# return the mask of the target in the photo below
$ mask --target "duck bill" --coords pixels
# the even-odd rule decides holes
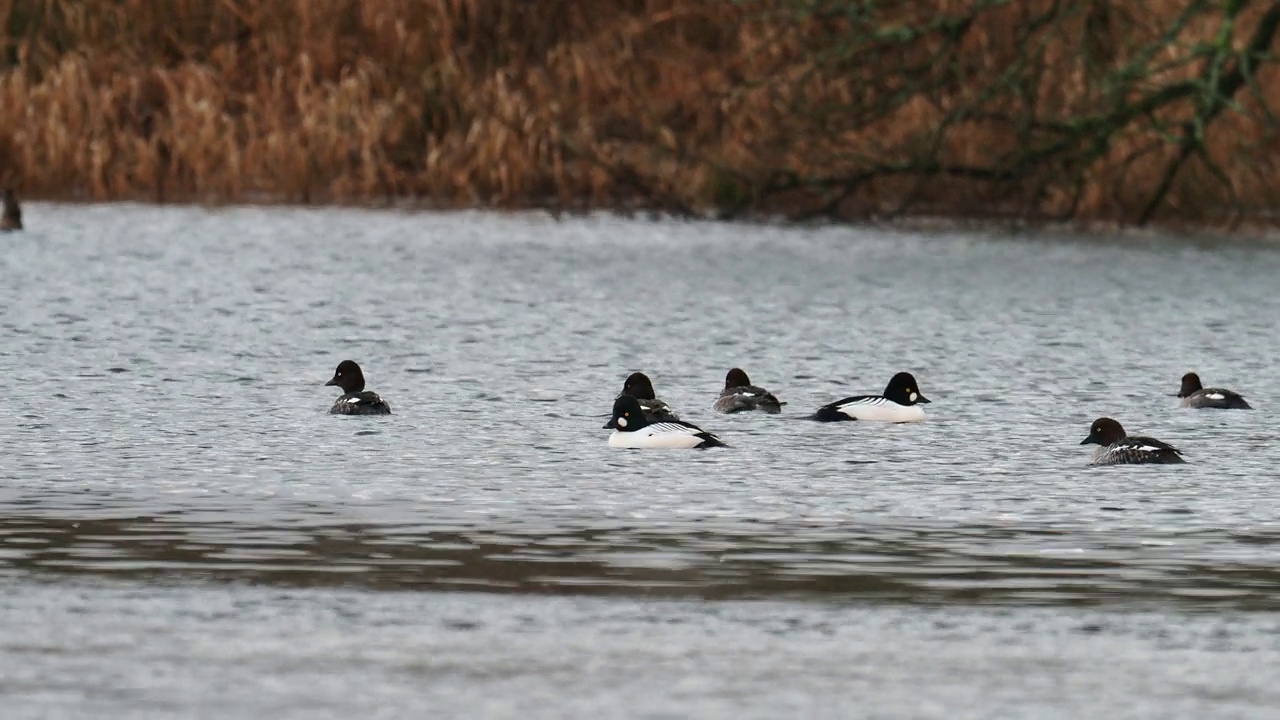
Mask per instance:
[[[930,404],[931,402],[929,399],[922,395],[918,395],[916,401],[917,404]]]
[[[1080,445],[1095,444],[1101,444],[1094,435],[1091,434],[1079,443]]]
[[[616,418],[610,420],[602,427],[605,429],[617,429]]]
[[[334,378],[329,381],[325,383],[325,386],[336,386],[339,384],[337,378]]]

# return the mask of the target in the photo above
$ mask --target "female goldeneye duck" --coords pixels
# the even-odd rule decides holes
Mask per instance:
[[[1185,463],[1179,450],[1168,444],[1150,437],[1128,436],[1119,422],[1111,418],[1103,417],[1092,422],[1090,434],[1080,444],[1097,444],[1102,446],[1094,452],[1092,459],[1093,465],[1132,464],[1142,464],[1147,463],[1164,464]]]
[[[1220,388],[1203,388],[1198,374],[1190,371],[1182,377],[1180,390],[1175,396],[1182,399],[1181,406],[1195,408],[1238,409],[1252,409],[1242,396],[1235,392]]]
[[[372,391],[364,391],[365,380],[360,366],[354,361],[344,360],[337,367],[333,378],[324,385],[329,386],[339,386],[345,393],[337,399],[331,409],[329,414],[364,415],[377,415],[392,414],[389,404]]]
[[[636,372],[626,378],[622,392],[620,396],[630,396],[636,398],[644,411],[646,419],[651,422],[679,421],[679,417],[661,400],[656,398],[654,389],[650,380],[644,373]]]
[[[6,188],[3,192],[3,210],[0,214],[0,231],[11,231],[23,229],[21,208],[14,193],[11,189]]]
[[[870,395],[849,397],[827,405],[819,409],[813,418],[823,422],[857,420],[899,423],[924,421],[925,412],[917,405],[931,402],[920,393],[915,379],[909,372],[898,372],[890,381],[883,394],[878,396]]]
[[[726,445],[718,437],[685,421],[650,422],[638,399],[629,395],[621,395],[614,402],[612,419],[603,427],[614,429],[608,440],[609,447],[636,449],[661,448],[706,448]]]
[[[752,385],[747,374],[739,368],[733,368],[727,372],[724,387],[713,406],[714,410],[727,414],[753,410],[758,410],[771,414],[781,413],[781,406],[785,404],[777,399],[775,395],[762,388]]]

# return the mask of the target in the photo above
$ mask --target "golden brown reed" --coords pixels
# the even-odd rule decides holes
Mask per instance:
[[[175,0],[0,0],[0,184],[14,184],[26,197],[222,201],[369,202],[409,199],[450,206],[656,207],[687,212],[826,214],[845,218],[921,212],[948,216],[1004,214],[1125,221],[1214,222],[1262,213],[1280,202],[1280,134],[1270,112],[1280,113],[1280,69],[1266,62],[1228,99],[1235,104],[1209,114],[1203,95],[1180,94],[1131,114],[1123,111],[1171,85],[1205,77],[1214,44],[1236,52],[1247,43],[1270,3],[1248,3],[1233,21],[1213,2],[1170,35],[1188,1],[913,0],[875,4],[805,0]],[[1181,141],[1196,114],[1209,120],[1192,134],[1204,143],[1186,151]]]

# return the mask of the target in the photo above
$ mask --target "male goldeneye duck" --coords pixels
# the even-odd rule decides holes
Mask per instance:
[[[1176,397],[1182,398],[1181,407],[1229,409],[1252,409],[1242,396],[1235,392],[1220,388],[1203,388],[1199,376],[1193,372],[1189,372],[1182,377],[1181,388]]]
[[[3,192],[3,210],[0,214],[0,231],[10,231],[23,229],[21,208],[13,191],[6,188]]]
[[[752,385],[747,374],[739,368],[733,368],[727,373],[723,390],[713,406],[714,410],[724,413],[734,413],[752,410],[758,410],[772,414],[780,413],[782,404],[773,394],[762,388]]]
[[[892,377],[882,396],[869,395],[849,397],[827,405],[819,409],[813,418],[823,422],[855,420],[899,423],[923,421],[926,416],[919,404],[932,402],[920,393],[915,379],[909,372],[901,372]]]
[[[344,360],[337,367],[333,378],[324,385],[329,386],[338,386],[344,391],[344,395],[337,399],[331,409],[329,414],[368,415],[380,415],[392,413],[389,404],[376,393],[364,390],[365,380],[361,369],[355,361]]]
[[[679,417],[671,410],[665,402],[656,398],[654,389],[650,380],[644,373],[636,372],[626,378],[621,395],[635,397],[644,411],[646,419],[651,422],[679,421]]]
[[[1152,438],[1137,436],[1128,436],[1119,422],[1111,418],[1103,417],[1092,422],[1090,434],[1080,444],[1097,444],[1102,446],[1094,452],[1092,459],[1093,465],[1132,464],[1154,463],[1159,464],[1185,463],[1179,450],[1168,444]]]
[[[639,400],[631,395],[621,395],[615,400],[612,419],[603,427],[614,429],[608,440],[609,447],[636,449],[659,448],[706,448],[726,445],[718,437],[684,421],[672,421],[652,422],[648,420]]]

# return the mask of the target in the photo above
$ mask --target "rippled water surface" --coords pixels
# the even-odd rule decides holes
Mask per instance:
[[[0,424],[0,623],[19,630],[0,634],[0,694],[21,717],[232,715],[242,717],[413,716],[434,708],[452,716],[545,717],[1268,717],[1280,703],[1271,678],[1280,656],[1280,493],[1276,493],[1280,251],[1268,245],[1154,237],[1094,238],[938,234],[509,215],[270,209],[216,209],[29,205],[29,232],[0,236],[0,368],[9,420]],[[719,450],[638,452],[608,449],[602,425],[627,373],[645,370],[667,403],[732,446]],[[815,424],[803,416],[844,395],[879,392],[896,370],[911,370],[932,402],[923,425]],[[1100,414],[1182,448],[1185,466],[1090,468],[1082,439]],[[375,418],[328,416],[333,366],[353,357],[396,414]],[[738,364],[788,403],[782,416],[714,414],[710,409],[728,368]],[[1171,396],[1186,370],[1245,394],[1256,412],[1186,411]]]

